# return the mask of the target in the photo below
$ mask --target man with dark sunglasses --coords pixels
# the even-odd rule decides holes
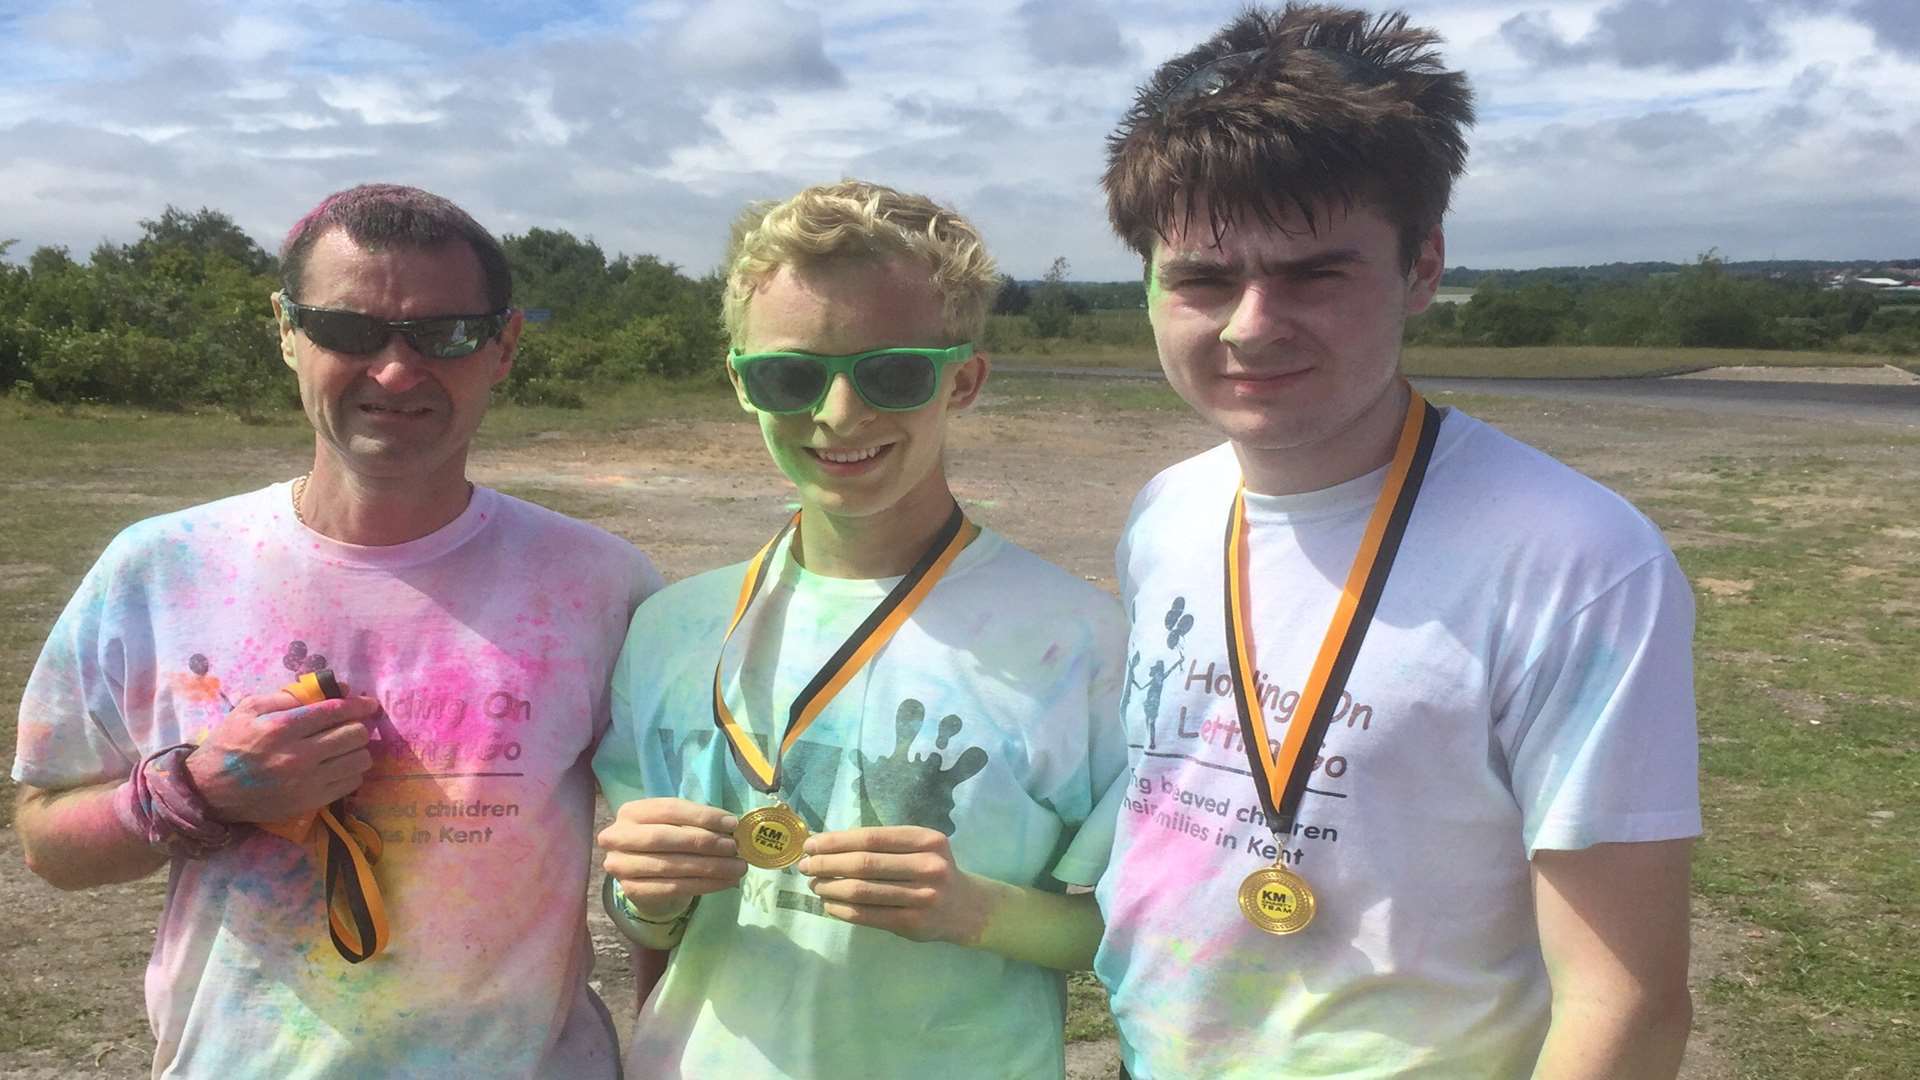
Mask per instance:
[[[1688,861],[1700,825],[1691,661],[1692,592],[1657,528],[1614,493],[1462,412],[1428,405],[1399,372],[1404,320],[1432,302],[1444,265],[1443,214],[1464,161],[1473,101],[1464,76],[1443,66],[1433,33],[1390,16],[1319,3],[1247,8],[1211,38],[1156,70],[1111,138],[1104,184],[1115,231],[1145,262],[1149,317],[1168,384],[1226,441],[1161,473],[1138,495],[1117,552],[1122,599],[1134,617],[1130,653],[1171,669],[1160,696],[1127,713],[1131,773],[1103,806],[1115,840],[1098,895],[1107,926],[1095,970],[1109,989],[1127,1068],[1136,1079],[1278,1077],[1654,1080],[1675,1075],[1688,1031]]]
[[[727,368],[777,467],[798,489],[799,511],[750,562],[699,575],[660,592],[637,612],[615,678],[614,722],[593,763],[618,820],[602,832],[608,913],[640,946],[672,950],[663,975],[642,1002],[628,1056],[629,1074],[650,1077],[1058,1077],[1064,1072],[1062,971],[1086,967],[1100,930],[1090,896],[1064,890],[1094,880],[1074,838],[1124,758],[1116,727],[1122,619],[1110,596],[966,519],[949,487],[943,456],[951,418],[977,401],[988,372],[979,341],[998,276],[971,224],[927,198],[846,180],[751,210],[735,227],[724,307],[733,347]]]
[[[108,546],[57,623],[26,687],[13,777],[22,784],[17,821],[29,866],[62,889],[133,880],[170,867],[167,903],[146,979],[157,1076],[608,1077],[618,1075],[616,1033],[592,990],[580,871],[590,852],[593,781],[587,758],[609,719],[609,676],[632,609],[661,582],[645,557],[622,539],[468,481],[467,452],[492,390],[509,372],[521,327],[505,258],[495,238],[452,202],[415,188],[369,184],[332,195],[294,226],[281,250],[282,288],[272,298],[281,349],[316,435],[312,469],[291,481],[134,524]]]

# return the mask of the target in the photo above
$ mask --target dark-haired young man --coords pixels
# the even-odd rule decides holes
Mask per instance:
[[[661,582],[643,554],[610,534],[469,482],[465,459],[493,387],[508,374],[521,324],[500,245],[452,202],[413,188],[372,184],[333,194],[292,229],[282,250],[283,290],[273,297],[282,350],[316,434],[312,471],[297,479],[137,523],[114,540],[85,578],[52,632],[25,690],[13,776],[21,785],[17,822],[30,868],[60,888],[88,888],[170,870],[167,900],[145,981],[157,1076],[615,1077],[616,1035],[587,981],[592,959],[582,900],[594,794],[588,754],[609,721],[608,681],[629,615]],[[307,704],[279,687],[327,670],[347,697]]]
[[[1607,489],[1462,413],[1426,405],[1398,372],[1403,320],[1431,302],[1444,263],[1442,216],[1463,161],[1472,100],[1462,75],[1442,69],[1431,33],[1346,8],[1293,5],[1246,11],[1204,44],[1158,69],[1111,140],[1105,186],[1115,229],[1147,262],[1150,315],[1168,381],[1228,441],[1161,474],[1138,496],[1117,555],[1124,602],[1135,618],[1130,653],[1169,663],[1154,740],[1139,712],[1127,714],[1132,772],[1109,797],[1117,838],[1098,893],[1107,926],[1096,967],[1110,993],[1133,1077],[1672,1077],[1690,1024],[1686,978],[1689,839],[1699,832],[1688,587],[1656,527]]]

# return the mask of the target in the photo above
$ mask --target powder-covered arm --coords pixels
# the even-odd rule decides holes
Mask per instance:
[[[18,787],[15,822],[28,868],[51,885],[64,890],[77,890],[142,879],[168,863],[166,850],[149,845],[145,839],[121,821],[114,804],[117,792],[127,781],[112,781],[61,790],[46,790],[22,783]]]
[[[915,941],[942,941],[992,951],[1010,958],[1060,970],[1089,969],[1104,926],[1092,895],[1062,895],[998,881],[962,871],[955,862],[946,835],[917,825],[842,830],[810,837],[797,871],[809,877],[827,915],[854,924],[879,928]]]

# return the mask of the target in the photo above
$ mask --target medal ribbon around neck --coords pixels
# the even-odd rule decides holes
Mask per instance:
[[[762,793],[777,794],[780,784],[780,762],[785,752],[839,692],[889,641],[941,578],[971,537],[965,516],[956,501],[949,517],[918,561],[819,670],[790,707],[787,724],[769,761],[724,703],[721,676],[726,647],[764,583],[774,550],[801,520],[798,513],[759,551],[749,566],[716,663],[713,682],[712,707],[714,722],[727,739],[734,760],[749,783]]]
[[[1244,483],[1236,489],[1225,540],[1225,629],[1230,672],[1241,730],[1255,785],[1270,828],[1281,842],[1289,835],[1331,718],[1370,625],[1431,458],[1441,419],[1437,410],[1409,385],[1409,404],[1387,478],[1370,517],[1329,627],[1277,753],[1269,744],[1268,730],[1256,683],[1249,608],[1249,560]]]

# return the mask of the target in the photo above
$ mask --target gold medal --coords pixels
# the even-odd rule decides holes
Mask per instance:
[[[766,869],[780,869],[793,864],[803,856],[802,847],[810,833],[797,814],[785,805],[776,804],[754,810],[740,817],[734,835],[740,856],[752,865]]]
[[[1315,897],[1304,879],[1299,875],[1278,865],[1256,870],[1245,878],[1238,892],[1239,905],[1245,917],[1260,930],[1275,935],[1290,935],[1306,928],[1314,918],[1316,907]]]

